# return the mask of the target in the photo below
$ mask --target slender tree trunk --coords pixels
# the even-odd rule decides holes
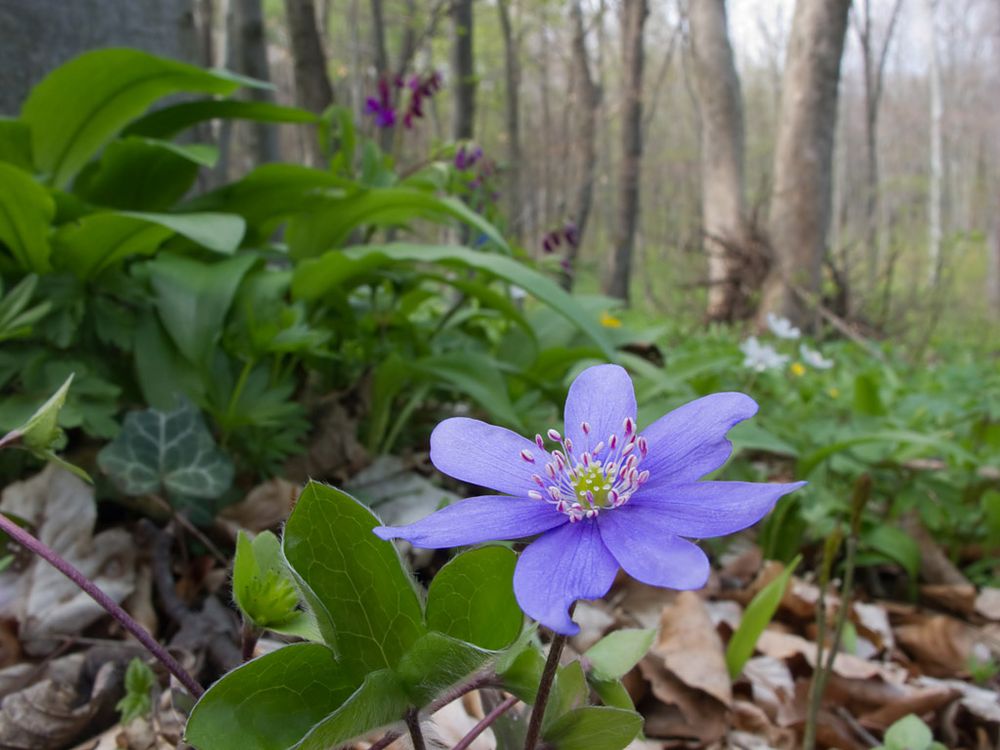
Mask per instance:
[[[570,15],[572,26],[572,74],[577,104],[576,120],[577,126],[575,155],[577,162],[577,185],[572,206],[572,221],[575,227],[576,243],[570,243],[566,256],[568,270],[562,277],[564,288],[571,289],[575,275],[577,260],[588,223],[592,205],[597,165],[597,118],[602,92],[592,76],[586,41],[586,33],[580,0],[574,0],[570,7]]]
[[[508,0],[496,0],[504,45],[505,73],[505,107],[507,146],[507,198],[508,228],[512,237],[519,243],[522,237],[521,206],[521,166],[520,117],[519,111],[520,99],[520,85],[519,42],[513,31]]]
[[[303,108],[316,113],[321,113],[334,102],[334,97],[327,69],[327,65],[321,37],[317,24],[317,16],[313,0],[285,0],[285,8],[293,60],[296,95],[296,102]]]
[[[457,140],[472,139],[474,135],[476,92],[475,64],[473,42],[473,0],[452,0],[451,15],[453,29],[452,52],[452,70],[455,82],[455,103],[453,115],[453,138]]]
[[[744,136],[742,102],[739,81],[728,36],[725,0],[697,0],[689,5],[689,18],[695,85],[701,124],[701,163],[703,242],[708,261],[708,319],[720,321],[732,320],[740,307],[740,285],[741,259],[751,251],[748,237],[744,192]]]
[[[831,202],[831,166],[836,120],[840,66],[845,37],[850,0],[798,0],[795,7],[783,80],[769,220],[769,234],[773,254],[771,270],[765,283],[760,315],[770,312],[786,316],[799,325],[812,324],[811,308],[819,302],[822,269]]]
[[[195,27],[198,38],[199,54],[201,64],[205,67],[215,67],[215,46],[214,33],[215,9],[213,0],[196,0],[194,8]]]
[[[597,41],[597,85],[602,92],[608,91],[609,44],[605,16],[607,9],[606,0],[601,0],[596,23]],[[601,118],[599,135],[601,156],[601,174],[610,175],[614,170],[614,159],[611,129],[608,118]],[[611,197],[612,189],[610,180],[605,179],[599,183],[601,194],[598,204],[603,207],[603,218],[605,237],[613,236],[616,230],[614,202]]]
[[[647,0],[623,0],[621,16],[624,105],[622,123],[622,160],[619,175],[619,197],[617,230],[608,274],[604,286],[605,293],[628,302],[633,251],[639,215],[639,195],[642,152],[642,85],[644,61],[644,29],[649,10]]]
[[[928,217],[928,284],[933,287],[939,283],[942,263],[941,251],[942,233],[941,205],[942,199],[943,164],[942,103],[942,84],[937,43],[934,0],[923,0],[923,9],[927,31],[927,40],[928,72],[930,92],[930,167]]]
[[[385,25],[382,0],[370,0],[375,68],[378,80],[385,79],[389,81],[390,88],[393,92],[393,103],[395,103],[395,93],[391,82],[392,74],[387,49]],[[380,148],[383,152],[388,153],[392,151],[395,132],[395,126],[378,128],[376,137]]]
[[[1000,321],[1000,174],[994,174],[992,182],[992,191],[991,202],[993,207],[990,236],[986,250],[987,271],[986,276],[986,294],[988,310],[995,320]],[[1000,164],[1000,120],[995,120],[992,143],[994,165]],[[1000,50],[1000,11],[995,16],[994,40]],[[994,102],[1000,95],[1000,76],[993,83]]]

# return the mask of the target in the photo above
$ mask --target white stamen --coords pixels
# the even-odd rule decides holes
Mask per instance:
[[[531,452],[527,449],[522,449],[520,452],[521,458],[526,462],[531,463],[535,463],[535,459]]]

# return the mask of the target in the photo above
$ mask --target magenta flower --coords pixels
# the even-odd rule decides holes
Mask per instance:
[[[443,548],[539,535],[520,555],[514,574],[514,591],[523,612],[555,631],[569,636],[579,631],[567,612],[574,600],[601,598],[611,586],[620,567],[642,583],[675,589],[698,589],[707,582],[710,564],[702,549],[686,539],[723,536],[753,525],[772,509],[778,498],[802,486],[804,482],[779,484],[699,480],[725,463],[733,448],[725,435],[732,426],[756,414],[757,403],[742,393],[719,393],[701,398],[672,411],[638,434],[634,390],[626,370],[613,364],[588,368],[571,384],[565,407],[565,431],[547,430],[548,447],[540,434],[532,442],[508,430],[469,418],[452,418],[440,423],[431,436],[431,460],[440,471],[460,480],[506,493],[465,499],[408,526],[375,528],[382,539],[404,538],[418,547]]]
[[[384,77],[378,81],[379,98],[369,97],[366,101],[365,113],[373,116],[375,125],[380,128],[392,127],[395,123],[396,115],[392,100],[392,93],[388,82]]]

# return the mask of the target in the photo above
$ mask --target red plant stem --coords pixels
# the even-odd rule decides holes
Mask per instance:
[[[466,750],[477,737],[491,725],[501,716],[520,701],[517,697],[512,695],[498,705],[481,720],[451,749],[454,750]]]
[[[12,521],[0,512],[0,528],[18,543],[41,557],[71,580],[76,585],[86,593],[131,634],[182,683],[192,696],[199,698],[204,692],[203,687],[181,666],[179,662],[121,607],[71,564],[52,549]]]
[[[540,736],[543,718],[551,689],[553,684],[567,636],[556,633],[550,645],[548,657],[545,664],[527,728],[524,750],[535,750]]]

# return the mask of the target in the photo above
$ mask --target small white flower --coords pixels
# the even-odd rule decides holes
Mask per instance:
[[[788,319],[774,315],[773,313],[768,313],[766,317],[768,327],[773,334],[778,337],[783,339],[794,340],[800,338],[801,332],[799,328],[794,326]]]
[[[800,344],[800,354],[802,359],[806,364],[815,369],[824,370],[832,368],[834,364],[834,360],[825,358],[819,350],[813,350],[804,344]]]
[[[779,353],[771,344],[763,344],[755,337],[750,337],[740,344],[740,351],[745,355],[743,366],[758,372],[762,372],[766,370],[783,368],[789,362],[789,357]]]

